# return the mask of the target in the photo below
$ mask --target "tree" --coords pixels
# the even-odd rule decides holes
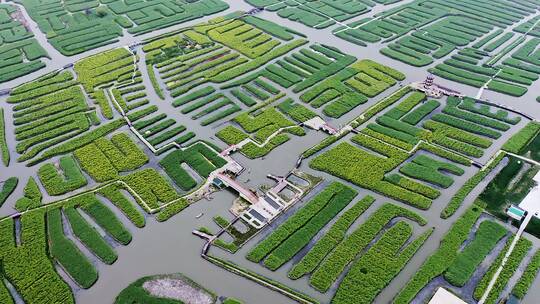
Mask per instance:
[[[102,6],[101,6],[97,8],[96,9],[96,13],[99,17],[103,17],[107,15],[107,13],[108,13],[106,8]]]

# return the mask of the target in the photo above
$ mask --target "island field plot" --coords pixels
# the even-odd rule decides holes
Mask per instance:
[[[481,207],[473,206],[457,219],[441,240],[440,246],[429,256],[419,268],[417,272],[401,290],[394,299],[394,303],[409,303],[413,301],[426,301],[431,298],[437,288],[443,287],[470,303],[474,303],[480,299],[486,291],[488,284],[499,266],[514,236],[503,226],[484,213]],[[517,243],[500,275],[489,293],[485,303],[498,303],[501,299],[518,294],[522,298],[522,292],[526,292],[537,273],[538,267],[531,240],[521,237]],[[510,279],[516,277],[516,282]]]
[[[2,3],[0,7],[0,83],[5,82],[20,77],[38,70],[45,67],[45,62],[42,58],[49,58],[47,52],[38,42],[34,37],[33,33],[29,30],[19,9],[14,5]]]
[[[507,160],[497,172],[496,176],[492,179],[483,191],[478,197],[476,203],[484,208],[491,214],[503,221],[511,220],[506,211],[511,205],[518,206],[536,185],[534,178],[540,169],[536,162],[538,159],[538,153],[537,149],[539,137],[538,134],[540,128],[536,125],[534,129],[531,126],[528,136],[523,136],[531,141],[520,149],[510,151],[517,154],[517,156],[511,155],[507,156]],[[534,216],[525,230],[525,231],[536,237],[540,237],[540,220]],[[520,225],[516,221],[512,221],[514,225]]]
[[[540,20],[540,16],[535,16],[537,17],[532,18],[525,22],[521,23],[517,26],[513,28],[513,31],[519,33],[525,33],[532,36],[536,37],[540,37],[540,23],[537,22]]]
[[[233,255],[227,254],[220,249],[212,249],[210,254],[233,262],[241,269],[247,269],[286,286],[292,290],[300,290],[309,297],[328,303],[337,291],[348,301],[360,290],[365,292],[361,303],[370,303],[402,269],[429,237],[433,230],[426,226],[426,219],[414,212],[391,203],[377,200],[372,196],[359,193],[355,190],[338,182],[325,182],[318,190],[310,194],[297,206],[260,232]],[[362,287],[358,285],[358,280],[365,283]],[[356,256],[363,251],[362,259]],[[351,284],[358,286],[351,289]]]
[[[366,123],[356,129],[360,131],[348,140],[341,141],[311,159],[309,164],[311,168],[329,173],[360,186],[421,209],[429,209],[433,201],[454,183],[454,179],[462,175],[464,170],[479,159],[483,162],[487,162],[505,140],[500,137],[522,118],[503,111],[497,115],[488,108],[475,105],[470,99],[460,100],[449,96],[446,101],[428,100],[421,92],[409,92],[403,88],[379,104],[383,105],[392,101],[394,106],[388,107],[386,112],[373,117]],[[490,154],[485,154],[486,149]]]
[[[538,17],[527,19],[535,13],[539,5],[528,1],[515,1],[511,3],[504,1],[414,1],[344,26],[336,27],[333,31],[335,35],[350,42],[363,46],[380,43],[384,46],[379,51],[384,55],[416,67],[430,66],[430,72],[447,79],[476,87],[486,86],[490,90],[513,96],[522,96],[538,77],[537,49],[538,41],[527,37],[534,35]],[[514,29],[515,35],[510,32],[502,33],[507,29]],[[446,59],[443,63],[439,63],[441,59]]]
[[[477,87],[486,87],[490,90],[513,96],[521,96],[525,94],[530,86],[537,80],[540,73],[540,61],[538,60],[540,53],[537,49],[540,42],[538,38],[527,40],[522,36],[518,36],[508,44],[499,46],[494,52],[488,53],[486,51],[473,48],[466,48],[459,51],[443,62],[428,70],[434,74],[452,80]],[[507,55],[504,60],[500,59]]]
[[[236,12],[127,45],[86,56],[78,55],[72,64],[27,82],[0,96],[5,103],[0,108],[0,206],[10,213],[0,220],[0,303],[40,303],[109,302],[130,282],[164,266],[173,272],[186,270],[191,277],[220,290],[219,297],[237,297],[242,285],[250,303],[257,293],[278,289],[283,293],[261,298],[260,304],[284,297],[322,303],[407,303],[428,301],[438,287],[445,287],[469,303],[476,303],[485,292],[518,228],[508,223],[504,208],[519,203],[534,185],[532,178],[537,173],[540,123],[495,103],[464,97],[431,98],[404,82],[421,70],[460,69],[485,76],[488,89],[520,97],[536,79],[536,1],[494,2],[456,2],[414,1],[402,5],[396,1],[293,1],[249,1],[251,5],[271,6],[278,15]],[[63,55],[77,54],[120,40],[126,32],[139,35],[228,9],[227,1],[76,1],[47,3],[21,0],[18,9],[26,9]],[[538,219],[533,219],[487,297],[490,304],[513,296],[529,304],[539,267]],[[259,229],[237,216],[284,183],[290,188],[276,194],[283,201],[299,199],[293,206],[285,203],[270,223]],[[375,48],[370,53],[344,40],[359,28],[381,38],[376,41],[349,41]],[[375,52],[380,48],[396,53],[405,46],[421,54],[412,61],[412,51],[398,58],[413,68]],[[387,19],[403,23],[399,33],[385,25]],[[388,10],[364,21],[362,15],[381,11]],[[310,36],[320,32],[336,40]],[[8,19],[16,21],[18,14],[7,12]],[[28,54],[23,53],[22,63],[28,64]],[[127,35],[120,41],[138,41]],[[357,23],[349,28],[342,27],[345,22]],[[10,31],[23,33],[24,25]],[[295,174],[297,183],[287,179]]]
[[[248,3],[256,7],[263,8],[268,11],[276,12],[281,17],[304,24],[304,25],[318,29],[326,28],[346,21],[371,11],[375,6],[386,5],[399,2],[402,0],[378,0],[374,1],[352,0],[324,1],[316,1],[298,0],[290,1],[268,0],[244,0]]]
[[[156,219],[164,220],[188,206],[189,202],[182,198],[164,176],[154,169],[147,166],[149,158],[127,133],[116,133],[109,138],[100,137],[77,149],[71,155],[60,158],[59,163],[47,162],[39,167],[38,173],[40,188],[31,177],[24,189],[24,196],[17,200],[15,206],[21,213],[17,216],[3,218],[0,222],[3,238],[1,244],[2,273],[4,278],[9,281],[14,290],[26,303],[75,303],[72,288],[90,288],[98,279],[98,269],[102,264],[111,265],[119,258],[115,248],[128,245],[132,239],[132,232],[145,226],[147,213],[159,212]],[[11,294],[2,282],[2,303],[14,303]],[[65,198],[50,202],[44,201],[41,189],[45,189],[49,198],[71,194]]]
[[[134,128],[142,139],[155,150],[159,149],[171,142],[183,143],[193,138],[194,134],[159,110],[157,106],[150,104],[142,78],[138,68],[137,57],[126,48],[119,48],[82,59],[73,66],[74,73],[70,70],[52,73],[20,86],[13,90],[6,102],[13,104],[13,119],[17,143],[18,162],[26,162],[31,165],[55,156],[72,151],[96,139],[126,126]]]
[[[392,42],[397,39],[402,39],[406,47],[402,54],[405,58],[408,50],[414,51],[415,46],[423,47],[430,46],[425,49],[439,50],[438,55],[432,54],[435,58],[444,53],[447,48],[454,48],[467,39],[475,39],[475,34],[480,36],[488,29],[496,27],[505,28],[519,22],[528,16],[533,15],[538,8],[538,4],[528,1],[516,1],[509,3],[505,1],[474,1],[470,0],[460,1],[445,1],[415,1],[407,3],[381,13],[373,17],[360,20],[342,27],[338,27],[334,30],[334,34],[341,38],[364,46],[370,43],[381,42],[385,43]],[[469,23],[455,23],[461,20]],[[472,24],[478,24],[480,27],[473,27]],[[398,47],[401,49],[401,42]]]
[[[133,35],[138,35],[217,13],[228,8],[228,4],[220,0],[208,0],[190,1],[186,0],[176,1],[167,0],[126,2],[120,0],[116,1],[58,1],[50,2],[38,0],[22,0],[16,2],[24,6],[30,16],[38,25],[40,30],[47,35],[47,39],[58,51],[67,56],[76,54],[115,42],[127,32]]]
[[[152,41],[144,46],[147,64],[154,67],[151,73],[159,76],[172,97],[177,98],[173,102],[173,106],[181,108],[182,113],[193,113],[192,119],[203,119],[201,124],[206,125],[233,113],[245,107],[252,107],[279,98],[280,93],[291,92],[300,95],[301,100],[315,108],[322,108],[324,116],[338,118],[404,79],[405,75],[398,71],[370,60],[359,60],[333,47],[315,44],[307,46],[308,42],[299,33],[271,22],[252,16],[236,18],[230,16],[225,19],[217,19],[185,31],[180,34]],[[195,111],[204,106],[208,107],[197,113]]]

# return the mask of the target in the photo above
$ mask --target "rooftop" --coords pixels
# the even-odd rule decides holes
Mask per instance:
[[[446,288],[439,287],[437,291],[432,298],[428,304],[467,304],[467,303],[459,298],[455,295],[445,289]]]
[[[520,208],[528,212],[533,214],[535,217],[540,218],[540,172],[535,175],[533,179],[536,183],[535,187],[534,187],[522,201],[519,205]]]

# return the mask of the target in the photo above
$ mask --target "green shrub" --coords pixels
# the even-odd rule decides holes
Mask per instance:
[[[4,112],[3,108],[0,108],[0,151],[3,163],[6,168],[9,164],[10,160],[9,148],[8,148],[6,136],[5,131],[5,127]]]
[[[216,136],[220,139],[226,143],[230,145],[237,144],[241,142],[249,136],[240,130],[232,126],[227,126],[216,133]]]
[[[540,267],[540,251],[537,251],[529,261],[525,270],[516,284],[513,289],[511,293],[517,297],[517,298],[522,299],[524,298],[528,290],[531,286],[533,282],[538,274]]]
[[[408,178],[395,173],[384,177],[385,180],[402,187],[408,190],[415,192],[432,199],[435,199],[440,196],[441,192],[431,187]]]
[[[353,190],[339,183],[335,182],[326,187],[326,188],[314,198],[308,202],[305,206],[289,218],[285,223],[281,225],[269,236],[259,243],[249,251],[246,257],[250,261],[258,263],[282,244],[293,235],[301,228],[305,225],[328,205],[334,196],[342,192],[348,193],[351,192],[357,194]]]
[[[389,96],[385,98],[373,106],[369,108],[356,119],[356,123],[361,124],[365,122],[380,112],[389,107],[399,100],[413,89],[407,85],[393,93]]]
[[[226,164],[226,160],[222,158],[213,150],[201,143],[197,143],[184,150],[176,150],[166,156],[160,161],[160,165],[179,187],[187,191],[195,187],[197,182],[181,167],[181,163],[185,163],[198,173],[201,177],[206,178],[210,175],[210,173],[222,167]]]
[[[423,288],[434,278],[444,273],[455,260],[458,255],[458,251],[463,243],[467,238],[470,230],[476,222],[482,212],[478,207],[472,207],[466,211],[464,215],[457,220],[446,234],[441,240],[439,247],[432,255],[428,257],[413,276],[400,291],[394,299],[393,302],[397,304],[406,303],[410,303]]]
[[[261,66],[275,58],[283,55],[298,47],[303,45],[307,43],[307,40],[301,39],[297,39],[287,44],[276,47],[270,51],[248,62],[226,70],[221,72],[210,78],[211,81],[215,83],[222,83],[229,80],[236,78],[240,75],[245,74]]]
[[[76,202],[79,204],[81,209],[85,211],[95,222],[105,230],[107,234],[123,245],[126,245],[130,243],[132,238],[130,233],[112,211],[105,205],[98,200],[94,194],[86,194],[76,198]]]
[[[116,169],[113,165],[107,158],[103,152],[98,147],[94,142],[77,149],[73,154],[78,161],[84,171],[88,173],[95,181],[99,182],[103,182],[116,179],[119,177],[118,171]]]
[[[30,209],[38,207],[41,205],[42,198],[42,194],[36,182],[33,177],[29,177],[28,181],[23,191],[24,196],[16,201],[15,205],[15,209],[19,211],[19,212],[23,212]]]
[[[2,266],[3,270],[2,277],[8,280],[13,285],[17,292],[26,303],[60,303],[73,304],[75,301],[70,287],[57,272],[48,252],[47,227],[45,219],[45,214],[41,208],[34,211],[23,214],[20,219],[20,245],[16,245],[15,234],[15,221],[10,219],[0,221],[0,252],[2,252]]]
[[[120,190],[123,189],[116,184],[112,184],[108,186],[99,190],[98,193],[104,196],[125,214],[126,216],[136,227],[141,228],[145,226],[145,218],[143,214],[135,207],[131,201],[124,196]]]
[[[92,286],[97,280],[98,276],[97,271],[92,264],[73,242],[64,235],[61,211],[60,209],[53,209],[48,211],[47,216],[47,220],[49,243],[49,249],[51,256],[57,260],[78,285],[86,289]]]
[[[75,236],[94,254],[103,262],[110,265],[115,262],[118,256],[112,248],[102,237],[97,230],[86,221],[75,208],[71,207],[63,210],[67,218]]]
[[[378,123],[389,128],[403,132],[415,137],[419,137],[420,135],[422,130],[416,127],[412,126],[408,124],[395,119],[391,118],[387,116],[381,116],[376,119],[377,123]]]
[[[241,87],[245,89],[245,90],[258,99],[263,100],[263,101],[268,99],[271,96],[269,94],[261,90],[257,87],[250,84],[247,84]]]
[[[198,90],[174,100],[172,104],[174,107],[178,107],[186,104],[191,102],[195,100],[209,95],[215,92],[217,90],[212,87],[205,87],[205,88]]]
[[[413,228],[411,224],[402,221],[389,228],[377,242],[353,264],[349,271],[340,284],[331,302],[337,304],[360,303],[371,303],[376,297],[406,265],[413,256],[433,232],[434,228],[428,230],[410,243],[407,243],[412,236]]]
[[[321,230],[344,208],[348,205],[357,194],[357,192],[349,188],[345,188],[334,194],[324,208],[323,208],[303,226],[292,234],[269,254],[263,262],[265,266],[272,270],[276,270],[291,259],[314,238],[316,234]]]
[[[406,114],[410,112],[413,108],[426,99],[426,94],[419,92],[414,92],[405,99],[396,106],[389,111],[384,114],[384,116],[388,116],[394,119],[398,120],[402,118]]]
[[[438,185],[444,188],[447,188],[453,184],[453,179],[450,177],[441,173],[440,171],[446,171],[458,175],[463,175],[464,170],[452,164],[444,162],[437,161],[425,155],[418,155],[413,161],[406,164],[400,168],[400,172],[410,177],[426,181],[430,183]]]
[[[62,173],[60,173],[56,167],[51,163],[41,166],[38,171],[38,175],[41,182],[49,195],[54,195],[52,196],[61,195],[76,190],[88,184],[87,181],[75,160],[72,156],[65,156],[59,159],[59,168]]]
[[[534,122],[530,122],[523,128],[515,134],[503,145],[501,149],[507,151],[511,153],[519,154],[524,147],[537,135],[540,130],[540,123]]]
[[[0,207],[1,207],[13,192],[16,188],[18,184],[18,178],[16,177],[10,177],[4,181],[0,192]]]
[[[367,128],[377,133],[383,134],[387,137],[396,140],[407,143],[410,145],[414,145],[418,142],[418,138],[414,136],[407,133],[377,124],[372,123],[367,125]],[[364,132],[362,133],[369,134],[365,132]]]
[[[293,98],[289,98],[284,101],[277,106],[278,109],[289,116],[294,120],[298,122],[305,122],[317,116],[317,114],[300,104],[294,102]]]
[[[404,217],[416,222],[421,225],[425,225],[426,221],[423,217],[419,216],[415,213],[404,208],[388,203],[386,203],[368,218],[365,222],[338,244],[311,276],[309,284],[319,291],[326,292],[350,263],[354,260],[357,255],[364,250],[386,225],[393,219],[399,217]]]
[[[147,64],[146,66],[151,83],[156,93],[160,99],[164,100],[165,98],[165,96],[162,89],[159,84],[159,83],[155,74],[154,68],[152,64]]]
[[[387,196],[404,202],[421,209],[427,209],[431,204],[431,200],[417,193],[408,190],[383,180],[385,175],[402,163],[409,157],[408,153],[361,134],[353,136],[354,141],[371,150],[379,153],[387,157],[377,156],[372,154],[363,149],[358,148],[346,143],[341,143],[332,149],[327,151],[313,159],[309,164],[311,168],[326,172],[349,181],[357,185],[383,194]]]
[[[293,34],[304,36],[302,33],[298,32],[286,27],[267,20],[249,15],[251,16],[245,16],[241,19],[247,23],[254,26],[275,37],[288,41],[292,40],[294,38]],[[229,303],[232,304],[234,303]]]
[[[513,275],[532,246],[532,242],[526,239],[520,238],[511,254],[506,261],[506,263],[499,275],[487,297],[484,303],[495,304],[498,299]],[[510,244],[514,238],[510,238],[505,248],[501,252],[495,261],[491,265],[487,272],[477,285],[472,296],[476,299],[480,299],[485,292],[490,282],[500,266],[505,255],[509,248]]]
[[[96,145],[108,159],[115,168],[120,172],[132,171],[139,168],[148,162],[149,160],[145,153],[140,149],[126,133],[119,133],[112,136],[110,140],[103,138],[98,139],[94,142]]]
[[[451,216],[456,212],[463,202],[467,196],[500,162],[505,157],[505,153],[501,153],[491,161],[487,167],[485,167],[479,171],[464,183],[464,184],[456,193],[451,199],[449,203],[441,213],[441,218],[445,219]]]
[[[182,114],[186,114],[190,113],[215,101],[219,99],[224,98],[224,95],[221,93],[217,93],[203,98],[194,103],[192,103],[182,109],[181,112]]]
[[[223,304],[243,304],[243,302],[237,299],[232,298],[228,298],[223,301]]]
[[[232,95],[234,96],[244,104],[249,107],[250,107],[256,104],[257,102],[250,96],[244,93],[238,89],[235,89],[231,90]]]
[[[98,127],[87,133],[73,139],[71,139],[46,151],[38,158],[28,163],[28,165],[34,165],[42,161],[58,155],[66,154],[86,145],[101,137],[113,132],[126,124],[126,120],[120,118],[107,124]],[[35,156],[35,151],[32,150],[21,156],[20,161],[29,159]]]
[[[372,205],[375,200],[372,196],[366,196],[352,207],[344,212],[332,226],[324,236],[320,239],[317,242],[288,273],[289,278],[294,279],[298,279],[307,274],[312,272],[322,261],[345,237],[348,230],[355,221]]]
[[[201,121],[201,125],[204,126],[211,124],[228,116],[234,113],[241,111],[241,109],[238,105],[234,104],[231,104],[231,106],[225,110],[222,111],[217,113],[216,114]]]
[[[506,124],[499,121],[495,120],[479,115],[465,111],[460,110],[457,106],[452,106],[448,105],[443,109],[443,113],[459,118],[475,123],[502,131],[506,131],[511,127]]]
[[[134,122],[148,115],[157,111],[158,110],[157,106],[153,105],[129,114],[128,113],[127,118],[132,122]]]
[[[441,123],[447,124],[453,127],[461,129],[472,133],[486,136],[491,138],[498,139],[501,135],[500,133],[473,123],[444,114],[436,114],[431,118],[434,120]]]
[[[154,169],[150,168],[136,171],[126,176],[123,176],[121,180],[127,184],[137,195],[136,200],[147,212],[151,212],[158,208],[162,204],[166,204],[180,197],[178,194],[165,178]]]
[[[424,122],[422,126],[426,129],[433,131],[433,135],[431,140],[435,142],[444,142],[445,139],[451,139],[456,141],[459,143],[475,146],[481,148],[486,148],[491,147],[492,141],[483,137],[478,136],[463,130],[446,124],[430,120]],[[465,150],[465,149],[459,146],[455,145],[449,145],[449,148],[453,148]]]
[[[493,91],[502,93],[517,97],[521,97],[529,90],[525,87],[501,81],[496,80],[493,80],[488,84],[488,88]]]
[[[452,265],[447,270],[444,275],[445,279],[454,286],[462,287],[471,277],[478,266],[485,258],[495,246],[500,239],[508,232],[503,226],[491,221],[483,221],[477,230],[473,241],[467,245],[463,251],[458,255]]]
[[[507,111],[500,109],[493,110],[490,106],[484,104],[480,104],[480,106],[476,108],[476,103],[474,99],[468,98],[464,98],[464,100],[458,105],[458,109],[459,108],[482,115],[488,117],[492,118],[514,125],[518,123],[521,119],[521,116],[507,117],[510,115]]]
[[[175,201],[171,203],[170,203],[165,207],[156,215],[156,219],[158,222],[162,222],[166,221],[183,210],[189,206],[189,204],[187,200],[183,199],[179,199]]]
[[[222,228],[229,226],[230,222],[226,219],[219,215],[217,217],[216,215],[213,219],[216,224]]]

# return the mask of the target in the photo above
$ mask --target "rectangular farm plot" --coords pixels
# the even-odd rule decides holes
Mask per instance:
[[[33,36],[32,32],[28,30],[23,16],[19,9],[14,5],[0,4],[0,83],[11,80],[16,78],[33,72],[45,67],[45,63],[40,59],[49,57],[47,53]]]
[[[113,1],[89,1],[64,5],[60,3],[51,5],[40,1],[21,1],[32,19],[37,23],[41,31],[46,34],[51,44],[63,54],[68,56],[73,55],[118,41],[123,35],[123,30],[127,29],[131,33],[137,35],[217,13],[230,7],[222,0],[177,1],[165,0],[128,2],[115,0]]]

